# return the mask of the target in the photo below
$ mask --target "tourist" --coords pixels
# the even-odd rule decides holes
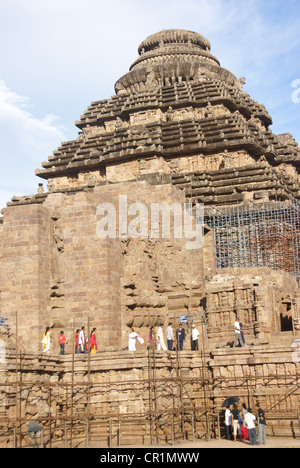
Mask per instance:
[[[60,345],[60,355],[64,355],[65,353],[65,346],[66,338],[64,334],[64,331],[61,331],[59,336],[58,338],[58,342]]]
[[[245,415],[248,413],[247,408],[245,403],[243,403],[242,406],[242,408],[240,412],[240,417],[242,420],[243,421],[241,425],[242,439],[244,441],[248,440],[249,438],[248,430],[245,421]]]
[[[167,349],[166,345],[165,344],[163,332],[163,325],[162,325],[158,327],[156,338],[157,342],[157,351],[166,351]]]
[[[95,354],[97,351],[96,332],[96,328],[93,328],[90,335],[90,352],[91,354]]]
[[[235,331],[235,338],[234,342],[233,347],[236,347],[238,343],[239,343],[241,347],[244,347],[244,343],[242,339],[241,331],[240,326],[240,321],[238,317],[234,325]]]
[[[257,409],[257,413],[258,433],[258,443],[259,445],[266,444],[266,426],[265,413],[263,409],[261,408],[260,407],[259,403],[256,404]]]
[[[244,423],[245,421],[248,430],[250,443],[251,446],[257,445],[257,437],[255,425],[254,420],[255,422],[256,418],[251,409],[249,408],[247,413],[245,414],[245,418]]]
[[[42,340],[43,349],[43,353],[49,353],[50,351],[51,344],[50,337],[50,327],[46,327],[46,329],[43,335]]]
[[[172,326],[172,322],[169,322],[168,327],[167,327],[165,332],[167,341],[168,350],[171,351],[172,351],[173,347],[174,335]]]
[[[147,342],[149,345],[147,349],[150,349],[152,352],[154,349],[154,328],[155,327],[151,326],[149,332],[149,334],[147,336]]]
[[[179,324],[179,328],[176,331],[177,349],[178,350],[182,351],[183,347],[184,340],[185,338],[185,331],[181,324]]]
[[[240,327],[241,337],[244,344],[245,346],[245,338],[243,328],[243,326],[241,322],[239,323]]]
[[[234,404],[232,412],[232,416],[233,420],[232,419],[233,425],[233,429],[234,441],[236,442],[237,437],[237,433],[239,436],[241,441],[241,431],[240,416],[240,412],[236,404]]]
[[[77,354],[81,354],[82,353],[87,354],[86,340],[85,335],[85,328],[83,325],[79,333],[78,342],[78,347]]]
[[[79,343],[78,345],[79,339],[79,334],[80,330],[78,329],[77,328],[75,335],[75,353],[79,352],[78,351],[78,349]]]
[[[230,405],[229,407],[228,405],[225,411],[225,418],[226,434],[227,440],[232,440],[231,434],[232,430],[232,414],[230,409]]]
[[[194,351],[198,351],[199,349],[198,339],[200,335],[199,331],[196,329],[195,325],[192,325],[191,338],[191,350]]]
[[[139,337],[141,336],[135,332],[133,328],[132,328],[128,338],[128,350],[131,351],[136,351],[136,340],[138,340],[140,344],[143,344],[144,342],[143,338]]]

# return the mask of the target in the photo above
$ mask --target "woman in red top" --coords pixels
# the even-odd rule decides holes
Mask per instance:
[[[96,334],[95,335],[96,328],[93,328],[90,337],[90,350],[91,354],[95,354],[97,351]]]
[[[75,353],[79,352],[78,351],[79,341],[79,331],[81,330],[77,329],[75,335]]]

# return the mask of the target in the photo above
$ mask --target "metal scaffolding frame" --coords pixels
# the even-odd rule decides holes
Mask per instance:
[[[118,379],[111,381],[94,382],[90,374],[95,371],[89,354],[82,360],[77,360],[73,352],[69,363],[71,378],[68,382],[47,380],[33,381],[26,378],[28,369],[22,365],[26,354],[19,340],[18,329],[18,316],[16,312],[16,333],[13,337],[17,346],[11,357],[13,366],[11,380],[0,383],[0,395],[6,395],[6,407],[13,410],[10,414],[0,418],[0,441],[4,436],[9,447],[27,447],[33,444],[28,436],[27,427],[30,422],[36,422],[44,428],[38,445],[50,448],[63,445],[67,447],[86,446],[120,447],[127,435],[138,428],[140,432],[140,437],[153,443],[168,443],[174,446],[177,442],[187,439],[195,441],[196,437],[208,440],[212,437],[221,438],[222,412],[211,399],[211,392],[232,393],[243,391],[248,406],[260,397],[267,398],[268,406],[266,407],[268,419],[274,421],[278,420],[278,429],[285,418],[293,422],[293,430],[297,430],[300,414],[293,410],[281,409],[281,405],[292,395],[299,390],[299,374],[267,375],[257,375],[253,372],[239,377],[218,377],[214,378],[207,376],[209,353],[206,352],[205,339],[205,315],[194,314],[189,317],[192,322],[196,319],[198,324],[202,326],[202,346],[196,356],[199,362],[198,375],[189,376],[183,371],[180,349],[175,341],[176,351],[166,356],[168,361],[168,368],[174,371],[172,376],[159,375],[157,369],[161,354],[156,353],[154,341],[149,343],[148,356],[148,378],[139,379]],[[117,389],[121,391],[128,385],[139,393],[144,392],[146,404],[142,413],[122,413],[114,406],[96,412],[91,409],[91,393],[98,396]],[[29,417],[22,413],[29,401],[29,396],[32,391],[42,393],[49,408],[48,415]],[[51,409],[57,393],[63,392],[62,408],[58,414],[53,415]],[[163,409],[158,400],[166,390],[174,405]],[[79,389],[82,393],[81,400],[85,409],[77,412],[74,397]],[[86,379],[76,377],[75,360],[80,363],[86,374]],[[279,381],[285,383],[286,391],[278,395],[277,385]],[[47,357],[32,354],[28,356],[30,360],[35,359],[47,361]],[[273,435],[277,435],[277,426],[272,425]],[[195,394],[190,394],[190,386],[195,386],[194,390]],[[266,395],[267,387],[271,391]],[[162,429],[167,427],[167,433]],[[93,432],[96,428],[98,435]],[[13,375],[15,367],[15,379]]]
[[[168,355],[168,367],[174,370],[173,377],[164,378],[157,375],[156,365],[157,359],[156,346],[154,336],[150,341],[147,355],[148,359],[148,378],[140,379],[118,380],[111,382],[93,382],[91,378],[92,366],[90,352],[86,355],[84,361],[76,359],[76,354],[72,353],[70,362],[71,374],[70,382],[32,381],[27,381],[22,378],[26,371],[21,364],[26,357],[25,347],[20,343],[18,311],[16,312],[15,323],[15,333],[8,333],[8,337],[13,339],[16,348],[12,353],[12,359],[15,363],[15,379],[11,382],[0,382],[0,396],[2,397],[8,393],[7,407],[14,408],[14,416],[0,417],[0,439],[7,437],[10,441],[8,446],[16,448],[28,447],[31,443],[27,428],[30,421],[42,424],[43,430],[37,445],[50,448],[54,445],[64,443],[65,447],[71,447],[78,446],[78,439],[81,446],[89,447],[91,442],[91,428],[100,427],[107,432],[107,438],[101,441],[104,446],[111,447],[115,444],[121,446],[123,427],[135,421],[134,426],[139,425],[144,428],[144,437],[149,439],[151,444],[160,442],[159,430],[165,419],[170,427],[169,440],[173,446],[177,441],[186,439],[185,423],[190,424],[193,440],[198,436],[197,423],[202,426],[201,436],[210,440],[213,410],[207,403],[205,396],[205,388],[209,383],[205,376],[205,351],[200,351],[202,360],[202,369],[199,369],[199,376],[192,378],[183,377],[181,373],[181,363],[179,345],[175,343],[176,351]],[[91,394],[92,390],[98,395],[102,395],[114,388],[122,389],[127,385],[134,386],[148,396],[145,401],[145,411],[141,413],[127,413],[123,414],[116,410],[109,409],[103,412],[95,414],[91,409]],[[47,395],[49,410],[49,414],[38,417],[27,417],[22,415],[32,391],[40,391]],[[172,385],[174,402],[173,408],[165,409],[159,408],[157,404],[159,392],[167,385]],[[60,389],[65,395],[64,409],[59,416],[52,416],[51,409],[53,398],[53,391]],[[203,391],[200,406],[195,407],[186,386],[197,384]],[[82,414],[75,412],[74,398],[75,392],[79,389],[83,391],[83,402],[86,408]],[[87,380],[76,380],[76,362],[85,368]],[[47,358],[38,353],[30,353],[27,357],[42,360]],[[74,317],[72,348],[75,349],[75,319]],[[183,403],[183,399],[190,401],[188,406]],[[88,335],[90,328],[90,320],[88,316]],[[60,437],[54,437],[56,432],[61,433]],[[118,432],[114,437],[113,432]]]
[[[206,224],[214,230],[216,267],[221,269],[225,268],[248,267],[267,267],[277,270],[282,270],[294,275],[300,286],[300,203],[292,198],[284,202],[278,201],[256,203],[250,202],[242,205],[228,206],[213,209],[206,214],[205,219]]]

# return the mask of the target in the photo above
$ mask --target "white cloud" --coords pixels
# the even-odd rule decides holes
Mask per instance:
[[[50,155],[64,138],[66,128],[59,124],[59,118],[53,115],[46,115],[42,118],[38,118],[33,115],[34,110],[28,98],[20,95],[9,89],[4,81],[0,79],[0,157],[2,170],[0,176],[0,193],[1,209],[4,203],[9,200],[13,194],[22,194],[35,193],[39,179],[34,176],[34,169],[39,166],[41,161],[45,159],[45,155]],[[8,195],[9,199],[4,200]]]
[[[9,89],[6,85],[4,81],[0,79],[0,120],[7,126],[9,125],[16,138],[20,141],[25,152],[30,152],[32,158],[38,161],[41,155],[40,151],[48,148],[50,143],[52,144],[63,138],[66,129],[58,123],[59,117],[47,113],[43,118],[39,119],[32,114],[29,109],[33,110],[27,97],[21,96]]]

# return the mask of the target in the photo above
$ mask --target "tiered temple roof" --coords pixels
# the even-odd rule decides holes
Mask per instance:
[[[227,164],[217,168],[197,167],[193,176],[187,170],[179,170],[180,174],[173,174],[172,179],[178,186],[186,187],[206,202],[221,203],[226,193],[228,202],[237,202],[243,199],[242,194],[252,180],[251,189],[255,191],[267,188],[272,196],[300,198],[299,181],[300,149],[290,134],[276,135],[269,129],[272,119],[265,107],[252,99],[243,89],[244,79],[237,79],[233,74],[221,67],[219,61],[211,54],[209,41],[197,33],[183,30],[170,30],[157,33],[143,41],[138,49],[139,57],[130,68],[129,72],[120,78],[115,85],[116,94],[109,99],[92,102],[76,124],[81,131],[76,140],[63,143],[35,173],[46,180],[56,180],[62,177],[77,177],[81,173],[99,170],[105,175],[107,165],[117,165],[122,173],[122,163],[149,158],[161,158],[167,161],[177,158],[199,155],[203,158],[226,152]],[[236,166],[236,161],[230,159],[232,154],[242,151],[252,159]],[[198,173],[206,180],[206,186],[202,186]],[[193,185],[195,179],[197,186],[196,193]]]

